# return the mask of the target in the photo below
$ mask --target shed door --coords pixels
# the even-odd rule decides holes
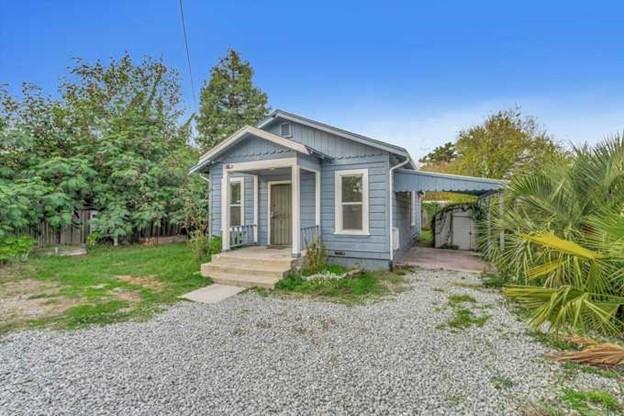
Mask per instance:
[[[271,193],[270,198],[271,202],[270,211],[270,245],[291,245],[291,185],[289,184],[276,184],[271,186]]]

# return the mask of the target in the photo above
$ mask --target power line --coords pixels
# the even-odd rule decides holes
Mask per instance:
[[[184,38],[185,47],[187,60],[188,70],[190,78],[193,101],[195,108],[197,107],[197,103],[193,76],[192,72],[190,55],[189,50],[185,20],[183,6],[183,1],[179,0],[179,4],[182,27]]]

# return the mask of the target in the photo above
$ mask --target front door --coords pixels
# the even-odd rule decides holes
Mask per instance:
[[[270,240],[269,245],[286,246],[291,244],[291,184],[274,184],[270,186]]]

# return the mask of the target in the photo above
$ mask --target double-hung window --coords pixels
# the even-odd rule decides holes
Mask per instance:
[[[338,234],[344,234],[367,235],[369,231],[368,183],[368,169],[355,169],[353,170],[343,170],[335,172],[335,232]]]
[[[234,178],[230,180],[230,226],[239,226],[244,224],[244,178]]]

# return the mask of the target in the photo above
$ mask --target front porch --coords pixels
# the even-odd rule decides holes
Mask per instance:
[[[227,252],[235,248],[249,246],[265,246],[287,248],[292,258],[298,258],[307,245],[315,239],[320,237],[321,205],[320,196],[321,183],[320,164],[316,158],[295,157],[224,164],[220,186],[221,208],[220,217],[221,225],[222,251]],[[250,214],[249,202],[253,206]]]

